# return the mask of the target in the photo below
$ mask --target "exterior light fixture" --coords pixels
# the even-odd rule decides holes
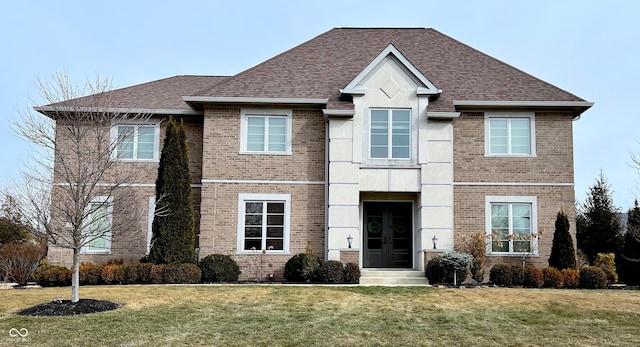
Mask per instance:
[[[349,234],[347,238],[348,244],[348,248],[352,248],[352,245],[353,237]]]
[[[436,249],[436,245],[437,245],[438,238],[434,235],[432,239],[433,245],[433,249]]]

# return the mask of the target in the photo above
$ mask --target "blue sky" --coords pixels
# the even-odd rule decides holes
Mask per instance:
[[[596,104],[574,124],[576,198],[583,202],[587,191],[602,170],[612,187],[615,205],[627,210],[640,190],[640,175],[632,166],[631,153],[640,153],[640,116],[634,105],[640,94],[640,30],[636,25],[640,2],[610,0],[606,2],[586,0],[490,1],[433,0],[355,1],[227,1],[184,0],[178,1],[56,1],[16,0],[4,4],[0,16],[0,45],[2,49],[0,69],[0,145],[3,149],[0,161],[0,186],[6,185],[19,175],[18,162],[27,155],[27,145],[9,131],[9,121],[17,117],[18,111],[42,102],[35,85],[37,78],[47,80],[56,72],[66,71],[73,82],[81,83],[97,74],[112,77],[116,87],[124,87],[176,75],[233,75],[335,27],[432,27],[458,40]]]

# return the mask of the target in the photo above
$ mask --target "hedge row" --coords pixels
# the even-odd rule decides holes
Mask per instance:
[[[552,267],[548,267],[541,270],[532,266],[523,267],[518,264],[496,264],[490,271],[490,282],[499,286],[519,286],[531,288],[538,288],[542,287],[551,288],[581,288],[594,289],[605,288],[607,284],[607,275],[602,268],[595,266],[587,266],[580,269],[579,271],[575,269],[564,269],[561,271]]]
[[[148,263],[120,264],[116,264],[110,263],[102,265],[98,265],[91,263],[81,263],[79,271],[79,277],[80,285],[121,284],[159,284],[163,283],[172,284],[179,284],[200,283],[202,275],[200,268],[194,264],[160,264],[156,265]],[[33,278],[40,286],[66,286],[71,284],[72,270],[62,266],[52,266],[43,261],[34,274]]]
[[[303,253],[295,255],[288,260],[285,265],[284,276],[288,281],[295,282],[314,282],[337,283],[358,283],[361,273],[357,264],[351,263],[343,264],[342,262],[334,260],[324,261],[313,254]]]

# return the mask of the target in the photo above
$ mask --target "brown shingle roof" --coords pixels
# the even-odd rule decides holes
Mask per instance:
[[[263,98],[329,98],[329,107],[344,108],[344,103],[338,101],[339,91],[353,79],[383,50],[390,44],[394,45],[413,65],[437,87],[443,91],[440,97],[429,105],[431,111],[453,111],[453,100],[496,101],[585,101],[580,98],[474,49],[433,29],[415,28],[335,28],[203,91],[196,96]]]

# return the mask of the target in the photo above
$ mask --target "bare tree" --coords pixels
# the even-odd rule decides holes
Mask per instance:
[[[37,81],[39,90],[47,105],[34,107],[34,111],[21,112],[18,120],[13,123],[13,131],[37,147],[23,171],[25,182],[18,187],[22,200],[23,214],[41,234],[45,235],[51,245],[72,250],[73,257],[71,302],[79,301],[79,272],[81,251],[86,247],[99,247],[116,239],[121,240],[136,234],[141,217],[132,183],[136,182],[137,172],[134,164],[119,161],[121,155],[130,150],[134,134],[125,127],[112,129],[113,125],[134,122],[145,122],[151,115],[120,108],[113,97],[111,80],[98,77],[93,81],[87,81],[82,87],[72,84],[65,73],[57,73],[50,82]]]

